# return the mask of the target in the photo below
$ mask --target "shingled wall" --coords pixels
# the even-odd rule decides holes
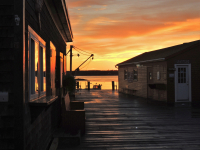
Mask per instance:
[[[14,78],[13,73],[14,75],[13,65],[15,58],[13,53],[14,49],[14,5],[13,1],[1,1],[0,6],[0,59],[0,92],[9,92],[9,101],[7,102],[0,102],[0,149],[14,149],[15,145],[14,144],[14,91]]]

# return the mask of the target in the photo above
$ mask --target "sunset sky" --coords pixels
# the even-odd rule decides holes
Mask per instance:
[[[73,35],[74,36],[73,43],[68,43],[68,51],[71,44],[83,50],[94,54],[94,60],[86,62],[79,70],[92,70],[96,69],[101,70],[114,70],[116,64],[126,60],[147,51],[159,49],[192,41],[199,40],[200,38],[200,0],[66,0],[68,8]],[[77,68],[81,63],[90,56],[80,54],[80,57],[74,56],[73,59],[73,70]],[[68,64],[67,70],[69,70],[69,54],[67,58]],[[73,50],[74,55],[78,54],[78,51]]]

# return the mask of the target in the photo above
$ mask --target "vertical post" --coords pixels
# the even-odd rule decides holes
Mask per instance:
[[[67,43],[66,45],[66,57],[65,60],[66,58],[65,62],[66,60],[65,64],[66,66],[66,70],[65,74],[67,74]]]
[[[79,82],[77,82],[77,89],[79,89]]]
[[[70,45],[70,73],[72,73],[72,51],[73,45]]]
[[[88,82],[88,90],[90,90],[90,82]]]
[[[112,90],[115,90],[114,81],[112,81]]]

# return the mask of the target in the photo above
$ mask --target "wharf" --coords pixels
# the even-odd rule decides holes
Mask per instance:
[[[88,90],[81,90],[79,94],[76,96],[76,100],[85,102],[86,118],[86,134],[81,139],[81,143],[78,147],[68,148],[61,144],[58,144],[57,150],[115,150],[124,149],[135,150],[133,149],[142,150],[200,150],[200,109],[189,107],[177,107],[162,105],[163,104],[148,103],[146,99],[120,94],[116,91],[106,90],[102,90],[98,91],[94,90],[86,91]]]

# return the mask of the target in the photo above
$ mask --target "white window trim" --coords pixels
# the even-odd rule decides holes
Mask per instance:
[[[40,50],[40,46],[44,48],[46,51],[46,42],[32,29],[29,25],[28,28],[28,35],[29,35],[28,39],[29,45],[28,44],[29,52],[29,59],[31,59],[31,40],[32,38],[35,42],[39,43],[39,48]],[[29,68],[28,72],[29,76],[29,80],[28,78],[29,84],[29,101],[32,100],[37,99],[45,95],[46,93],[46,91],[40,91],[40,94],[39,92],[34,94],[31,94],[31,62],[32,61],[28,60]]]
[[[42,47],[44,50],[45,48],[45,55],[46,53],[46,48],[40,41],[39,46]],[[40,97],[45,95],[46,93],[46,91],[40,91]],[[46,60],[46,55],[45,57],[45,62]]]

